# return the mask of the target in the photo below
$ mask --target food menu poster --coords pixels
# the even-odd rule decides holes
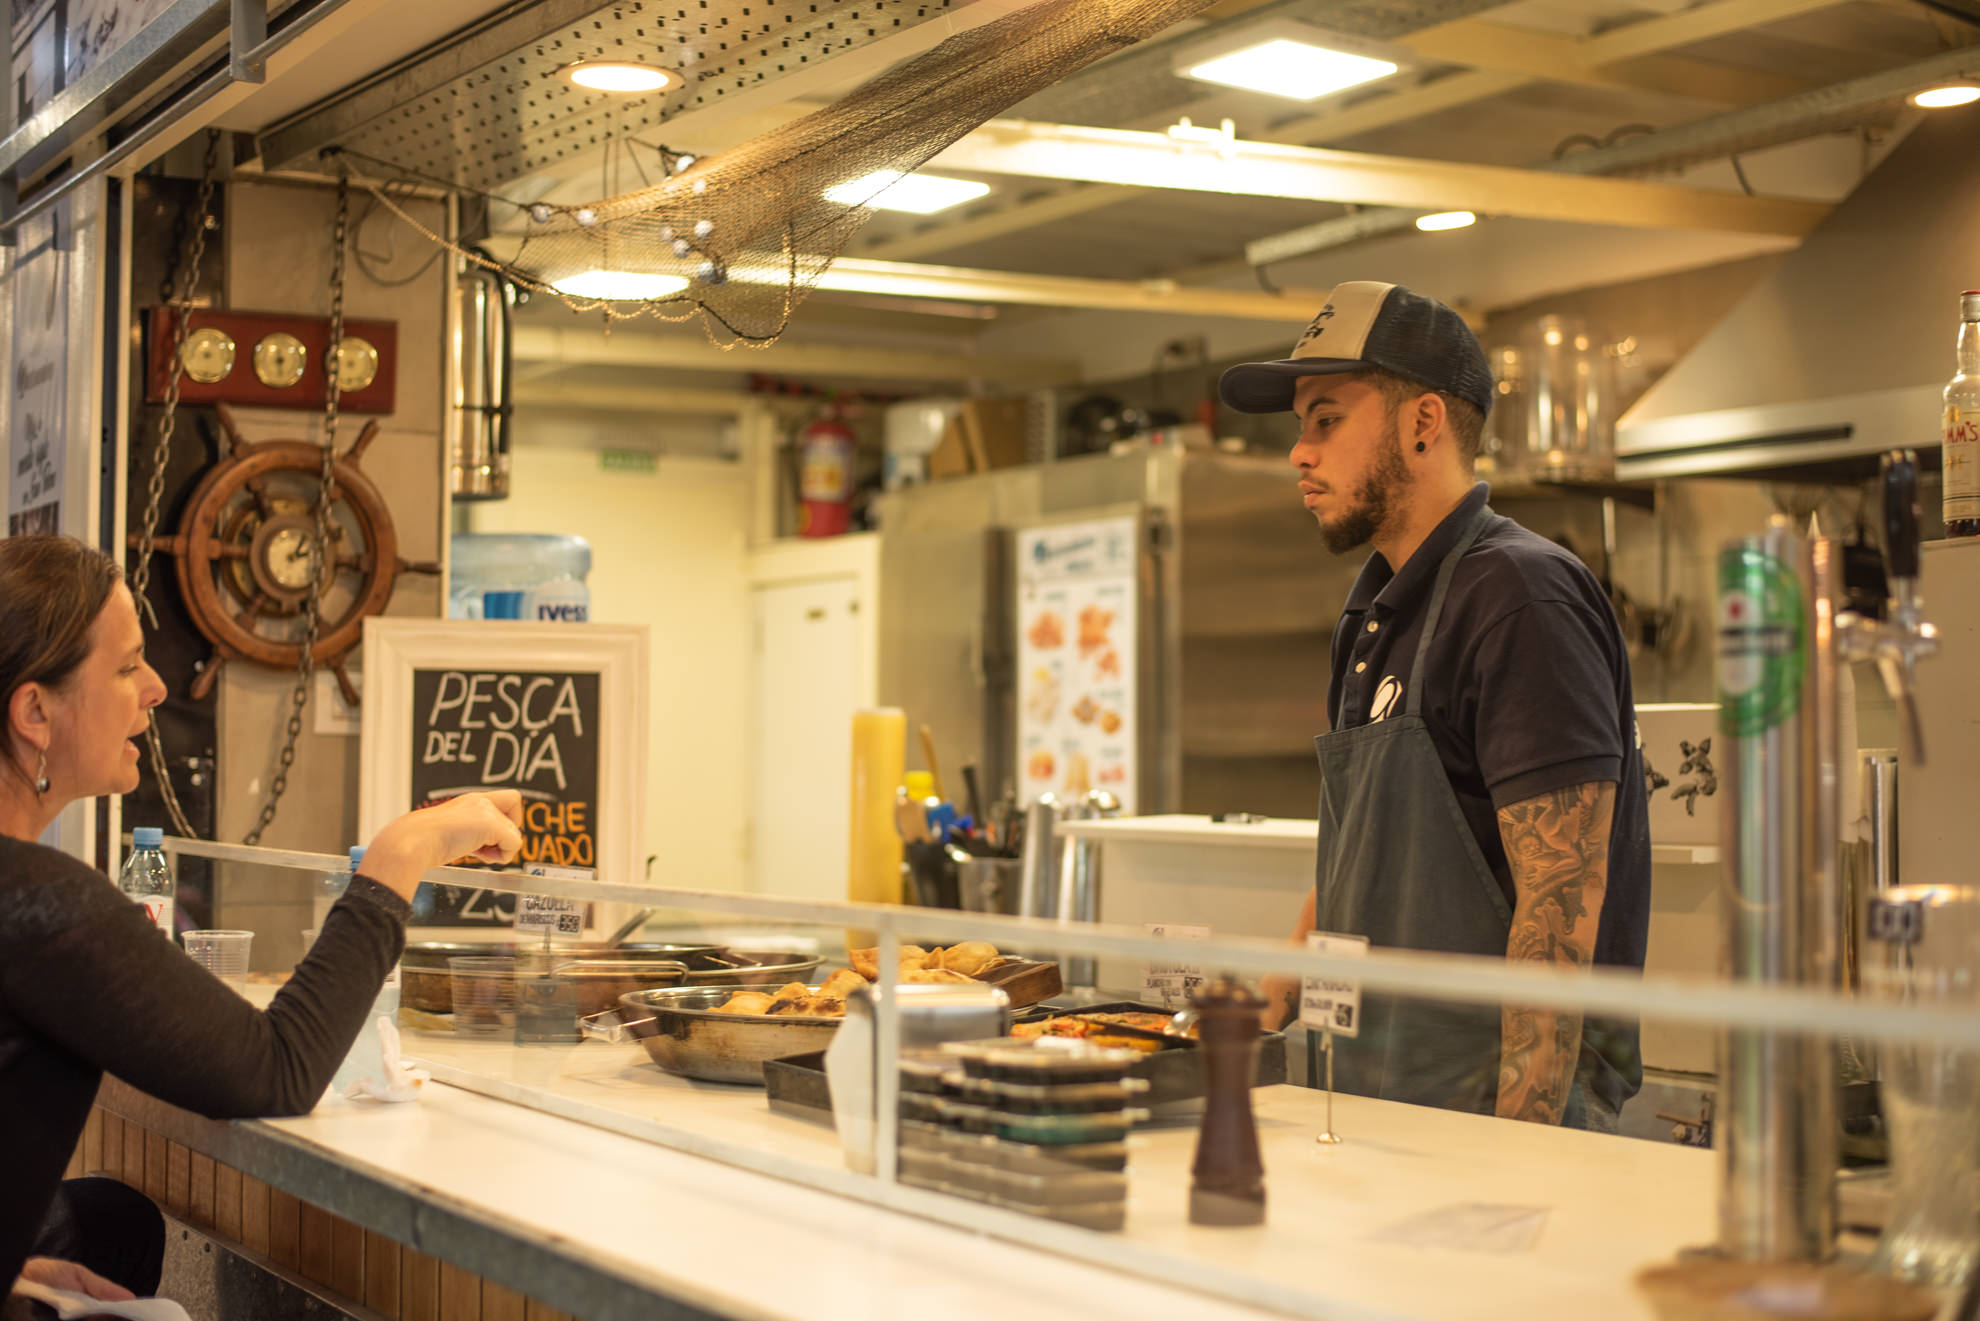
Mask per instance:
[[[527,672],[497,668],[418,669],[412,673],[411,807],[424,807],[470,791],[514,788],[523,799],[521,866],[544,869],[597,868],[600,737],[600,676],[596,673]],[[418,925],[460,926],[509,925],[515,918],[516,895],[422,883],[412,919]]]
[[[1016,555],[1018,655],[1018,765],[1020,801],[1028,804],[1047,791],[1066,799],[1103,789],[1117,796],[1128,816],[1137,811],[1137,680],[1138,518],[1121,517],[1024,529],[1017,533]]]

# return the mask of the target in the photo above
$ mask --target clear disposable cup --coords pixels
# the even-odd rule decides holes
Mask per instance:
[[[517,998],[517,959],[507,956],[456,956],[449,959],[455,1034],[489,1036],[514,1029]]]
[[[181,934],[183,947],[190,957],[236,991],[244,994],[253,932],[244,930],[190,930]]]

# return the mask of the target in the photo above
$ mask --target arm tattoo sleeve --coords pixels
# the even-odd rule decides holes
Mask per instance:
[[[1517,896],[1507,949],[1508,957],[1577,968],[1591,964],[1607,878],[1609,838],[1617,786],[1601,781],[1554,790],[1501,808],[1497,817]],[[1502,1044],[1497,1111],[1499,1116],[1559,1124],[1572,1083],[1581,1040],[1580,1014],[1506,1005],[1502,1018]]]

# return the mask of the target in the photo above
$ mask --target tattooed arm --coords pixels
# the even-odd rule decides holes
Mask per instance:
[[[1505,806],[1496,814],[1517,895],[1508,944],[1508,958],[1575,967],[1591,965],[1606,884],[1610,833],[1616,795],[1614,782],[1592,782],[1551,791]],[[1507,1006],[1503,1010],[1497,1113],[1501,1117],[1560,1124],[1573,1079],[1581,1041],[1582,1019],[1579,1013]]]
[[[1262,979],[1260,989],[1266,1004],[1260,1014],[1262,1029],[1267,1032],[1278,1031],[1298,1015],[1302,979],[1271,973]],[[1317,891],[1309,886],[1303,906],[1290,938],[1294,945],[1304,947],[1307,934],[1315,929],[1317,902]]]

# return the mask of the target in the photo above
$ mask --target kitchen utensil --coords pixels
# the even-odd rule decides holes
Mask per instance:
[[[966,764],[962,769],[966,795],[965,806],[978,831],[987,835],[989,831],[989,823],[984,814],[977,771],[974,764]]]
[[[943,783],[937,758],[931,725],[924,723],[920,727],[919,732],[925,763],[933,784],[935,796],[944,800],[948,798]]]
[[[616,1041],[636,1040],[660,1070],[692,1079],[757,1086],[763,1085],[762,1064],[766,1060],[818,1050],[828,1043],[843,1021],[837,1018],[727,1014],[714,1012],[733,992],[723,987],[683,987],[634,992],[620,997],[618,1013],[622,1021],[617,1027],[582,1019],[584,1036]]]
[[[1232,979],[1217,978],[1195,997],[1204,1060],[1206,1105],[1193,1164],[1188,1216],[1192,1224],[1212,1226],[1251,1226],[1265,1221],[1266,1191],[1250,1089],[1263,1000],[1247,986]]]
[[[642,928],[658,909],[647,907],[640,910],[601,942],[605,949],[617,949],[636,931]]]
[[[997,857],[968,857],[957,863],[961,907],[966,911],[1015,915],[1019,911],[1020,891],[1023,879],[1023,859]]]

